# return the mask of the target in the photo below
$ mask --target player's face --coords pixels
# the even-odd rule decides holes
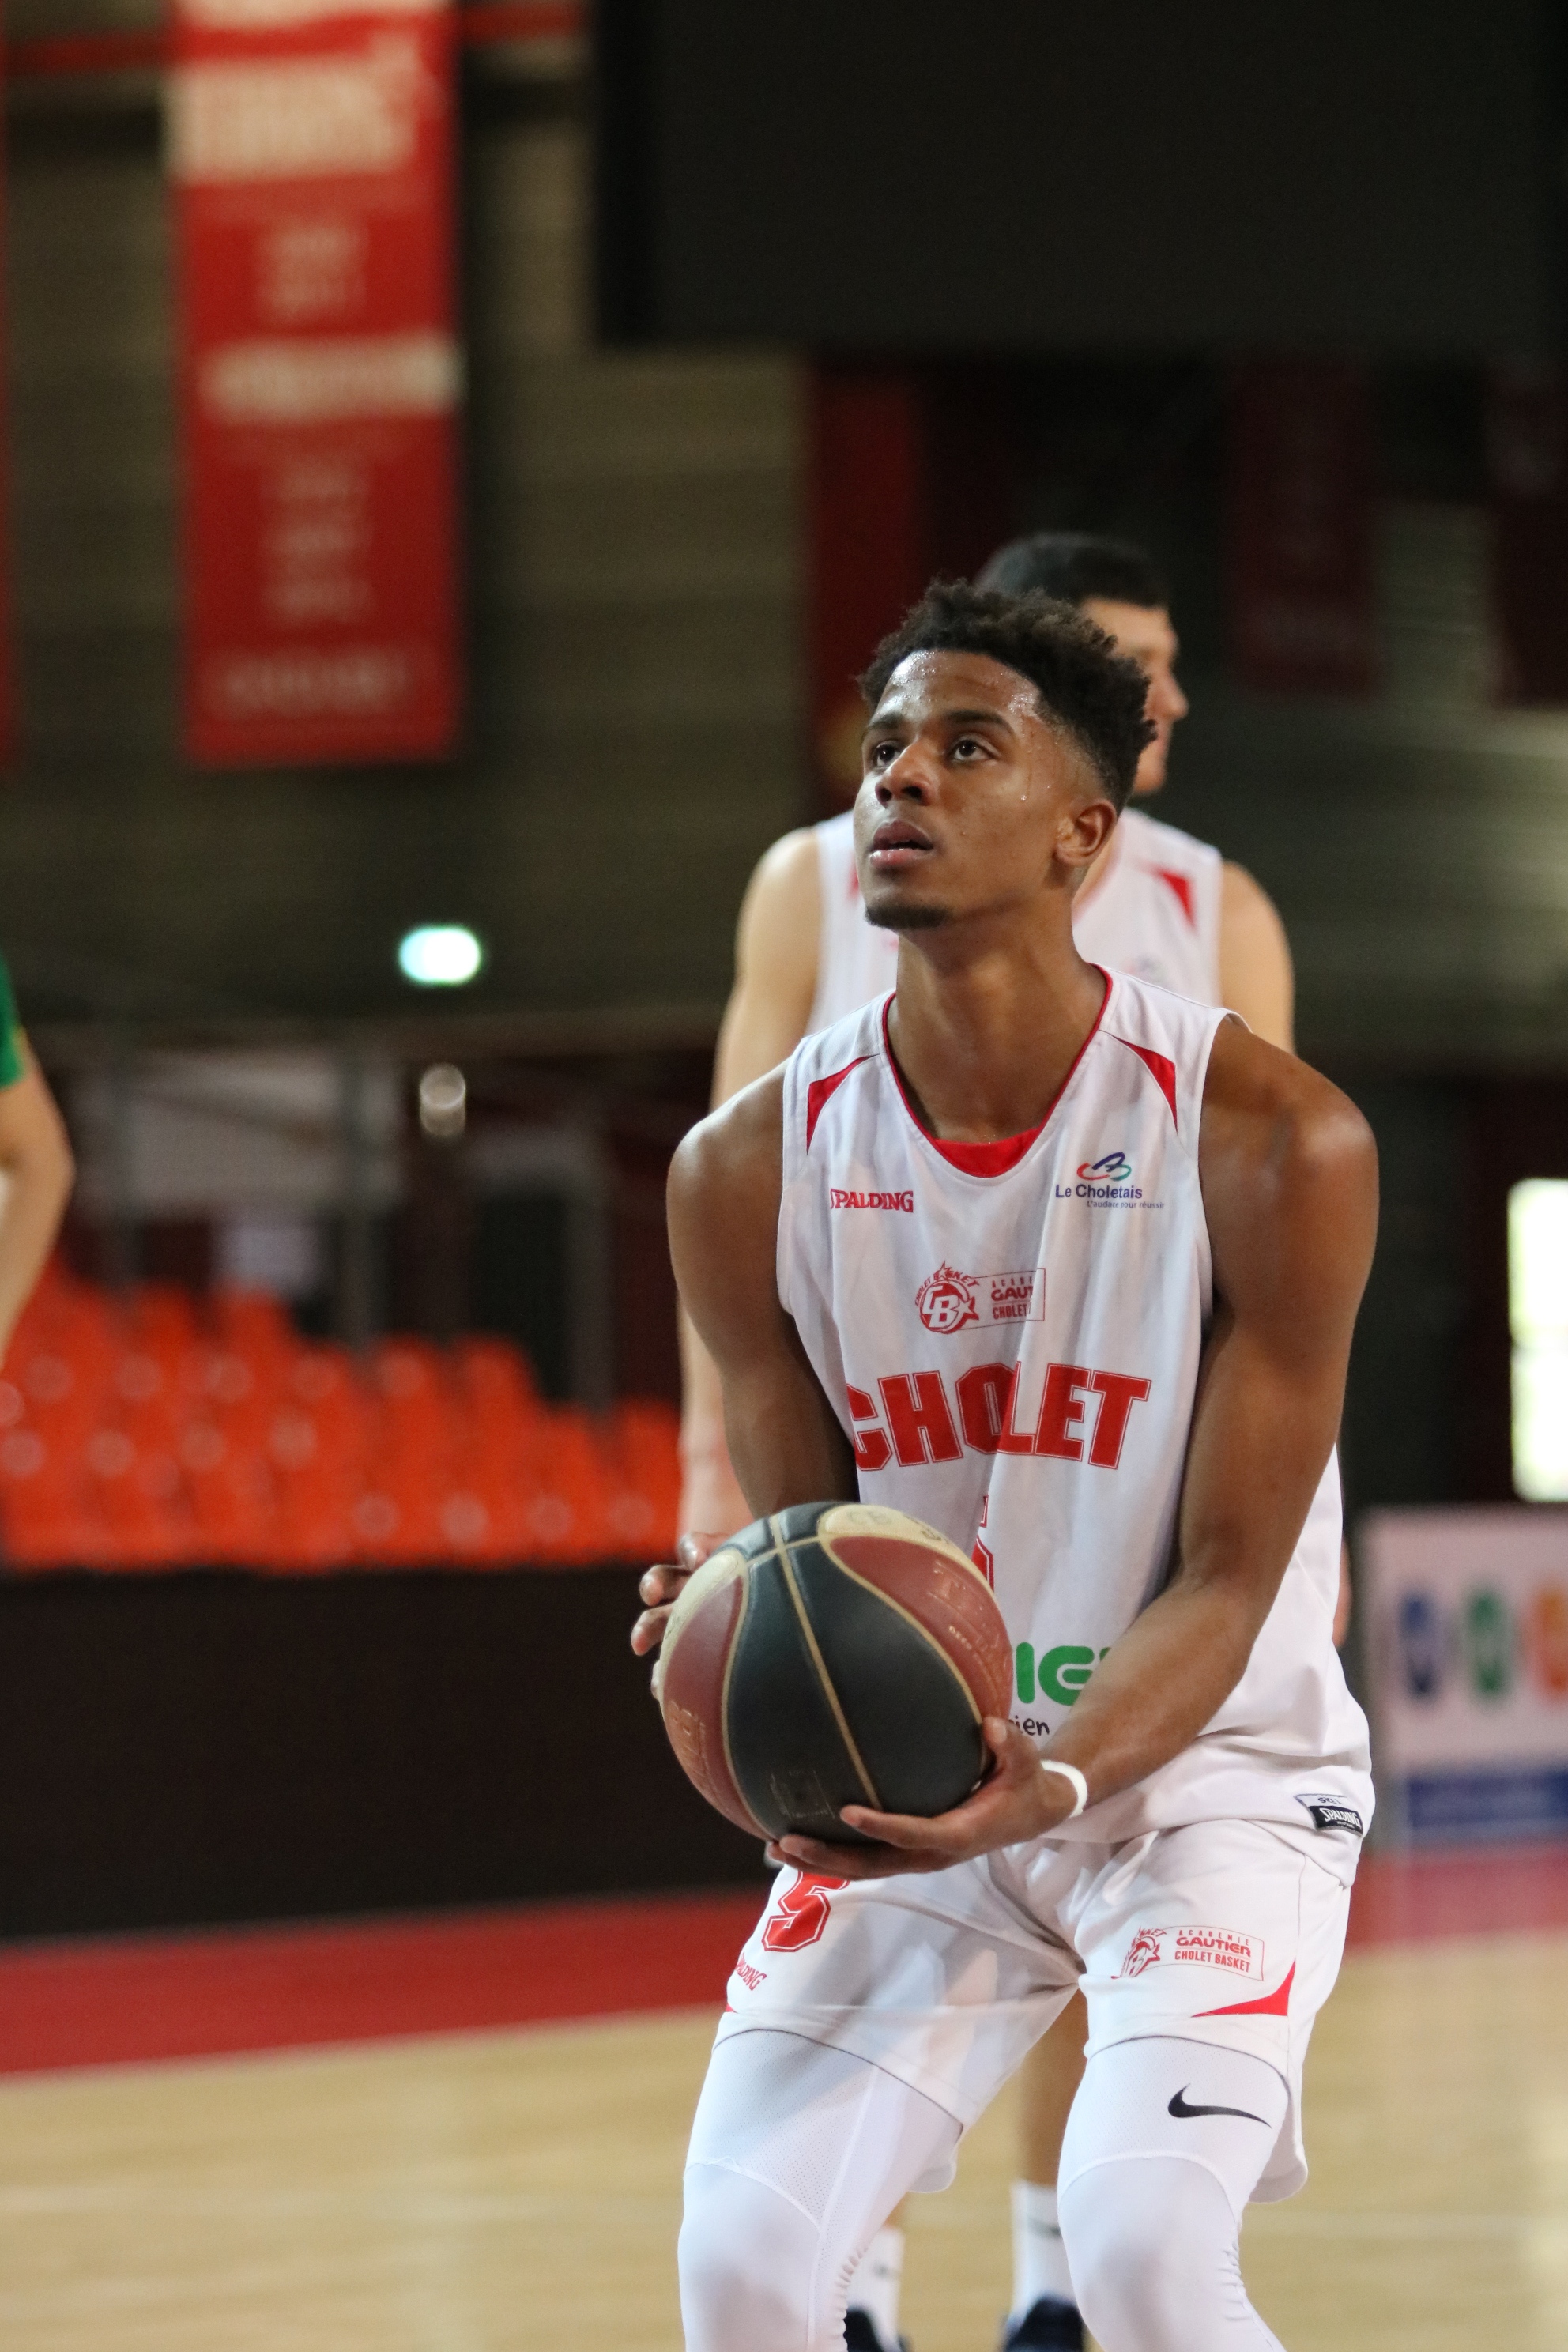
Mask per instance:
[[[1042,714],[1034,684],[1000,662],[977,655],[926,651],[908,657],[895,671],[865,732],[863,780],[856,808],[857,853],[866,911],[873,921],[893,929],[924,929],[969,915],[1036,900],[1053,883],[1067,892],[1108,838],[1115,814],[1082,756]]]
[[[1114,638],[1121,652],[1138,662],[1149,681],[1145,709],[1157,731],[1141,757],[1133,785],[1134,798],[1155,793],[1165,783],[1170,741],[1174,724],[1186,715],[1190,708],[1174,672],[1180,645],[1166,610],[1090,597],[1082,605],[1087,615]]]

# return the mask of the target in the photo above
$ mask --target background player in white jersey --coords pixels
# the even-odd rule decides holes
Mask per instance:
[[[780,1858],[821,1873],[813,1936],[794,1933],[803,1882],[789,1876],[738,1977],[694,2132],[681,2265],[692,2352],[840,2343],[845,2285],[867,2242],[900,2194],[946,2178],[955,2140],[1067,1998],[1081,1968],[1093,2031],[1063,2166],[1063,2225],[1081,2300],[1106,2352],[1238,2352],[1275,2342],[1247,2302],[1236,2264],[1239,2212],[1250,2195],[1287,2194],[1303,2178],[1296,2113],[1304,2037],[1336,1971],[1360,1818],[1371,1804],[1363,1728],[1331,1643],[1338,1532],[1331,1448],[1375,1214],[1371,1143],[1356,1113],[1328,1084],[1215,1012],[1085,965],[1070,938],[1071,889],[1111,830],[1142,732],[1139,678],[1093,629],[1044,604],[935,591],[875,662],[859,845],[871,917],[902,932],[896,1000],[840,1023],[693,1132],[671,1175],[671,1239],[684,1296],[722,1371],[731,1440],[752,1511],[859,1490],[903,1502],[967,1545],[984,1525],[1003,1610],[1031,1659],[1071,1627],[1100,1663],[1069,1717],[987,1726],[998,1769],[980,1793],[934,1824],[848,1811],[870,1849],[784,1842]],[[941,1372],[921,1369],[934,1326],[915,1315],[918,1268],[952,1248],[1046,1268],[1039,1317],[976,1326]],[[1073,1171],[1112,1129],[1144,1184],[1085,1189]],[[865,1208],[864,1177],[893,1170],[912,1214],[833,1221],[830,1201]],[[637,1645],[650,1648],[681,1570],[650,1570]]]
[[[1128,809],[1077,890],[1074,933],[1086,958],[1239,1012],[1257,1034],[1287,1049],[1292,1046],[1293,973],[1284,930],[1272,903],[1250,875],[1189,835]],[[714,1101],[717,1106],[782,1060],[799,1041],[894,985],[897,936],[866,921],[855,864],[851,813],[786,836],[759,864],[738,925],[736,979],[716,1055]],[[1189,709],[1175,673],[1179,648],[1164,584],[1146,552],[1118,540],[1079,533],[1039,532],[1007,544],[988,562],[979,584],[1014,593],[1037,590],[1082,608],[1144,669],[1152,733],[1140,758],[1132,794],[1143,801],[1165,786],[1172,731]],[[1005,2352],[1079,2352],[1083,2340],[1058,2228],[1056,2182],[1062,2133],[1082,2069],[1087,2023],[1076,2000],[1031,2054],[1024,2073],[1022,2172],[1013,2188],[1014,2280]],[[730,1532],[747,1517],[725,1448],[716,1373],[687,1328],[681,1527],[714,1535]],[[849,2313],[850,2352],[895,2352],[903,2240],[891,2226],[871,2249]]]

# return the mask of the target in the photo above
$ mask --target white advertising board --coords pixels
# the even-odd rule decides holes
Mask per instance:
[[[1380,1832],[1394,1842],[1426,1843],[1512,1837],[1568,1836],[1568,1511],[1524,1507],[1373,1511],[1359,1524],[1360,1600],[1369,1629],[1368,1663]]]

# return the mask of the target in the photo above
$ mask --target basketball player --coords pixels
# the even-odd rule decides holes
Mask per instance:
[[[1072,887],[1108,841],[1145,740],[1142,674],[1087,622],[1047,602],[934,590],[874,661],[857,847],[868,916],[900,936],[896,994],[816,1036],[689,1137],[671,1171],[671,1243],[684,1298],[720,1369],[731,1446],[752,1513],[835,1495],[900,1503],[976,1549],[1020,1648],[1015,1720],[986,1726],[996,1769],[978,1794],[934,1823],[847,1810],[868,1847],[781,1842],[782,1878],[738,1969],[693,2133],[681,2291],[691,2352],[812,2352],[842,2341],[845,2287],[869,2239],[908,2189],[943,2185],[959,2136],[1082,1980],[1090,2019],[1089,2062],[1063,2150],[1060,2219],[1079,2300],[1107,2352],[1259,2352],[1275,2341],[1247,2303],[1236,2264],[1241,2208],[1300,2185],[1300,2065],[1313,2017],[1334,1979],[1369,1784],[1364,1728],[1332,1651],[1339,1503],[1331,1457],[1353,1315],[1371,1255],[1376,1180],[1365,1126],[1334,1088],[1217,1011],[1084,963],[1071,940]],[[991,1317],[986,1273],[1038,1269],[1029,1316]],[[651,1649],[683,1570],[650,1570],[635,1645]],[[968,1318],[922,1320],[919,1301],[936,1275],[973,1293]],[[1036,1664],[1083,1659],[1070,1714]]]
[[[1191,835],[1131,810],[1080,883],[1074,911],[1075,933],[1086,956],[1241,1013],[1257,1034],[1292,1049],[1293,976],[1287,937],[1271,900],[1249,874]],[[735,982],[721,1026],[715,1065],[714,1107],[784,1059],[802,1039],[893,986],[897,940],[866,920],[855,866],[851,811],[783,837],[763,858],[751,880],[738,926]],[[985,565],[979,584],[1011,593],[1037,590],[1079,605],[1145,669],[1152,736],[1139,763],[1132,796],[1142,801],[1164,788],[1173,730],[1190,708],[1174,671],[1179,648],[1164,585],[1148,555],[1127,542],[1079,533],[1041,532],[1007,544]],[[687,1329],[681,1527],[718,1535],[742,1524],[742,1499],[728,1459],[713,1370]]]
[[[20,1024],[8,969],[0,958],[0,1347],[1,1361],[16,1323],[46,1263],[68,1199],[74,1177],[72,1156],[61,1117]]]
[[[1079,886],[1074,904],[1074,933],[1085,956],[1241,1013],[1256,1033],[1289,1050],[1294,977],[1284,931],[1271,901],[1248,874],[1190,835],[1130,809]],[[897,937],[866,922],[855,866],[850,812],[785,837],[763,860],[746,897],[738,936],[737,982],[723,1022],[715,1072],[716,1106],[782,1060],[807,1032],[826,1026],[893,985]],[[984,570],[980,584],[1013,593],[1038,590],[1079,605],[1144,668],[1152,735],[1139,761],[1132,794],[1144,800],[1165,784],[1172,731],[1189,709],[1174,672],[1178,647],[1164,585],[1145,552],[1124,542],[1077,533],[1038,533],[1003,547]],[[1024,2174],[1013,2186],[1014,2289],[1003,2352],[1082,2352],[1082,2329],[1073,2301],[1056,2216],[1056,2167],[1068,2111],[1081,2074],[1087,2021],[1077,2000],[1031,2053],[1023,2074]],[[713,1534],[733,1531],[747,1517],[725,1447],[715,1370],[683,1325],[686,1394],[681,1446],[687,1471],[679,1526]],[[902,2236],[892,2225],[875,2241],[851,2295],[849,2352],[897,2352]]]

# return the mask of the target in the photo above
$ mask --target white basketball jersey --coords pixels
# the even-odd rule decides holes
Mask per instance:
[[[1090,1035],[1040,1130],[997,1144],[938,1143],[910,1109],[886,1040],[887,998],[802,1043],[786,1067],[777,1285],[818,1378],[854,1446],[862,1497],[906,1509],[971,1550],[992,1581],[1016,1648],[1016,1721],[1039,1740],[1058,1727],[1102,1655],[1157,1594],[1170,1574],[1197,1371],[1211,1307],[1210,1254],[1197,1168],[1198,1123],[1207,1060],[1222,1013],[1117,974]],[[1062,1833],[1107,1843],[1197,1819],[1241,1815],[1309,1825],[1309,1799],[1371,1811],[1366,1723],[1346,1687],[1331,1636],[1341,1546],[1338,1469],[1332,1460],[1242,1682],[1194,1743],[1143,1783],[1091,1808]]]
[[[1220,1003],[1219,956],[1222,858],[1212,846],[1129,807],[1118,822],[1107,860],[1074,908],[1074,933],[1081,954],[1109,969],[1126,971],[1209,1004]],[[852,810],[815,827],[819,864],[820,908],[816,987],[808,1028],[824,1028],[895,985],[898,935],[869,924],[864,912],[854,854]]]
[[[1106,859],[1075,902],[1073,927],[1079,950],[1090,961],[1155,983],[1206,1004],[1220,1003],[1220,931],[1223,861],[1218,851],[1185,833],[1147,816],[1132,805],[1119,819]]]

